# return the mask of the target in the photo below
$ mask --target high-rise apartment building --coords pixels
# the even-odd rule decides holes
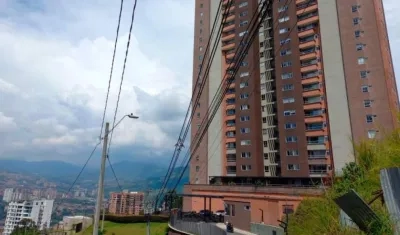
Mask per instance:
[[[139,215],[140,212],[144,210],[144,193],[142,192],[129,192],[125,190],[123,192],[115,193],[111,193],[111,196],[110,196],[108,209],[110,214],[129,215]]]
[[[224,194],[224,186],[245,183],[292,185],[314,184],[329,179],[332,174],[340,174],[345,164],[354,161],[354,151],[352,142],[370,138],[379,138],[383,130],[390,130],[397,126],[396,114],[399,109],[398,97],[383,8],[381,0],[362,1],[352,0],[269,0],[268,16],[259,28],[259,32],[231,85],[218,112],[190,163],[190,184],[184,188],[186,192]],[[221,81],[231,78],[226,74],[243,37],[248,33],[247,28],[261,0],[223,0],[223,8],[228,10],[221,39],[204,88],[198,103],[193,105],[197,112],[192,122],[191,138],[194,138]],[[196,0],[195,17],[193,79],[193,88],[197,95],[199,88],[197,81],[202,59],[210,57],[205,51],[220,1]],[[185,209],[192,209],[203,206],[195,203],[196,199],[184,199]],[[241,188],[240,202],[244,200],[245,188]],[[303,192],[301,197],[286,200],[298,201],[308,193]],[[260,205],[246,198],[246,203]],[[232,197],[232,186],[228,195]],[[258,212],[252,211],[252,218]],[[292,195],[298,193],[290,190]]]
[[[33,221],[40,231],[50,227],[52,210],[53,210],[53,206],[54,200],[34,200],[32,201],[27,201],[9,202],[7,209],[7,215],[4,228],[3,235],[7,235],[11,234],[14,228],[18,225],[21,220],[26,219]]]

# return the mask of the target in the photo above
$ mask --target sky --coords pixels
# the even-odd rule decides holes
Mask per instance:
[[[0,158],[6,158],[30,160],[60,160],[79,164],[85,161],[99,138],[101,121],[107,89],[119,9],[119,1],[101,0],[34,0],[0,0]],[[140,117],[136,120],[124,119],[115,130],[110,154],[110,158],[115,162],[124,160],[145,159],[169,160],[180,130],[190,97],[191,87],[193,42],[194,0],[138,0],[130,48],[117,116],[117,121],[126,114],[132,113]],[[133,4],[133,0],[125,0],[123,15],[106,119],[112,123],[115,109]],[[384,0],[389,35],[396,74],[400,77],[400,48],[400,4],[396,4],[396,0]],[[100,149],[94,154],[99,157]]]

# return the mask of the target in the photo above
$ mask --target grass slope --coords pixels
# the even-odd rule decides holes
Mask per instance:
[[[334,179],[333,187],[327,191],[323,198],[315,199],[307,199],[302,202],[294,215],[290,216],[289,221],[289,234],[304,235],[316,234],[321,235],[356,235],[364,233],[354,229],[344,229],[340,226],[339,219],[339,207],[334,203],[333,199],[353,189],[368,203],[374,196],[372,193],[380,189],[380,182],[379,173],[382,168],[396,167],[400,167],[400,128],[390,133],[385,133],[384,139],[377,141],[365,141],[356,146],[356,163],[347,165],[343,172],[343,177]],[[372,229],[372,234],[380,235],[389,234],[393,234],[386,206],[381,204],[379,200],[370,205],[384,223],[380,225],[370,225]]]
[[[120,235],[133,235],[131,234],[139,235],[146,234],[146,223],[139,223],[123,224],[110,222],[106,221],[104,225],[104,229],[106,230],[106,235],[113,235],[111,234]],[[168,227],[167,223],[157,223],[153,222],[155,223],[151,223],[150,231],[152,235],[165,235],[166,231],[167,226]],[[89,227],[82,235],[91,235],[93,231],[93,227]]]

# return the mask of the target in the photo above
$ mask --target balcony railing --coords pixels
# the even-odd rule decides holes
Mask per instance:
[[[314,144],[323,144],[326,142],[322,140],[307,140],[307,144],[313,145]]]
[[[300,44],[306,43],[311,41],[315,40],[315,36],[313,35],[314,36],[309,36],[305,38],[300,38],[299,41]]]
[[[318,2],[314,1],[308,1],[308,2],[297,5],[296,10],[300,10],[316,4]]]
[[[319,62],[316,60],[310,60],[312,61],[302,62],[301,65],[303,67],[317,64]]]
[[[308,157],[310,160],[317,159],[322,159],[328,157],[325,155],[308,155]]]
[[[299,16],[298,17],[298,21],[300,21],[310,18],[314,16],[318,16],[318,12],[316,11],[314,12],[312,12],[305,15]]]
[[[306,79],[318,76],[319,74],[319,72],[314,72],[312,73],[308,73],[304,75],[302,75],[302,79]]]
[[[309,173],[312,174],[326,174],[327,172],[327,170],[311,170],[310,168]]]

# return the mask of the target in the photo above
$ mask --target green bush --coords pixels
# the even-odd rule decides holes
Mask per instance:
[[[334,178],[332,188],[326,191],[324,197],[315,199],[307,199],[301,202],[295,213],[289,218],[289,234],[304,235],[316,234],[327,235],[356,235],[365,233],[355,229],[341,227],[339,219],[339,207],[334,203],[333,199],[346,193],[352,188],[367,202],[374,197],[373,193],[381,188],[380,183],[379,173],[381,169],[391,167],[400,166],[400,129],[396,129],[389,133],[385,133],[385,137],[380,140],[367,140],[355,145],[356,155],[356,163],[351,163],[347,165],[343,171],[343,176]],[[382,205],[378,200],[370,206],[380,219],[380,223],[370,224],[371,235],[380,235],[393,234],[388,212],[385,205]]]
[[[147,222],[147,217],[143,215],[122,216],[119,215],[106,214],[105,217],[105,221],[108,221],[116,223],[143,223]],[[153,215],[151,217],[150,216],[151,222],[169,222],[169,217],[165,216],[157,215]]]

